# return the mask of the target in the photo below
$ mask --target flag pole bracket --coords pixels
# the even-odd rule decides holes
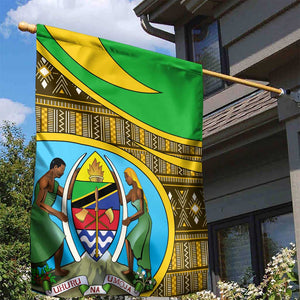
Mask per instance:
[[[300,90],[296,91],[292,91],[294,92],[288,90],[287,93],[287,95],[289,98],[299,104],[297,105],[299,106],[300,104]]]
[[[286,90],[285,90],[284,94],[278,95],[280,94],[272,93],[272,96],[277,98],[283,95],[285,98],[295,102],[299,105],[297,106],[300,107],[300,90],[296,91],[292,91],[288,89]]]

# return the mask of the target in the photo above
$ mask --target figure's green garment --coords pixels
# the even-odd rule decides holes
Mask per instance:
[[[65,236],[58,226],[50,219],[49,214],[38,206],[36,202],[40,187],[38,182],[35,187],[34,200],[31,213],[31,227],[30,231],[31,241],[31,263],[40,263],[44,262],[50,258],[58,249],[64,240]],[[54,189],[52,193],[48,192],[45,198],[44,204],[51,206],[55,203],[56,197],[59,184],[55,180]]]
[[[127,239],[130,243],[134,256],[137,260],[137,264],[144,269],[151,269],[150,256],[150,239],[152,224],[151,218],[147,210],[147,206],[144,199],[144,213],[138,218],[138,222],[136,226],[132,230],[127,237]],[[138,199],[133,202],[131,202],[134,207],[139,211],[141,209],[140,204],[140,200]]]

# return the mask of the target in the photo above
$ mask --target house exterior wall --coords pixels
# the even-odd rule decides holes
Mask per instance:
[[[297,245],[300,245],[300,134],[300,106],[287,96],[278,98],[278,106],[249,119],[228,128],[209,134],[204,134],[203,148],[204,196],[206,205],[207,219],[210,224],[269,208],[293,205],[296,240]],[[212,1],[181,0],[186,11],[185,17],[168,22],[173,24],[175,29],[176,57],[183,59],[189,59],[187,40],[186,24],[198,15],[203,15],[219,21],[222,46],[226,48],[228,56],[229,75],[266,82],[273,86],[296,91],[300,89],[300,28],[299,24],[300,2],[296,0],[263,0],[263,6],[261,0],[227,0],[211,8],[209,13],[201,8]],[[204,99],[204,117],[206,118],[224,109],[254,92],[254,88],[233,84]],[[215,284],[214,270],[212,268],[212,284]],[[160,23],[163,23],[163,15],[159,16]],[[300,262],[300,251],[298,251],[298,265]],[[151,9],[145,12],[151,16]],[[156,18],[151,18],[154,23]]]
[[[204,194],[208,223],[219,221],[224,219],[238,216],[249,212],[283,204],[291,201],[291,195],[289,177],[289,169],[287,153],[287,144],[284,130],[257,141],[249,143],[223,154],[204,161]]]
[[[291,189],[289,179],[289,168],[288,153],[284,126],[282,123],[281,147],[276,146],[277,138],[265,137],[259,142],[247,145],[245,151],[249,152],[243,156],[237,155],[232,151],[226,153],[226,149],[219,151],[217,158],[209,158],[214,150],[210,145],[210,141],[204,137],[204,148],[203,152],[204,166],[204,189],[208,222],[211,222],[245,213],[254,210],[291,202]],[[299,80],[299,60],[297,56],[289,57],[292,69],[285,60],[284,65],[278,66],[280,62],[275,62],[269,57],[281,51],[285,51],[300,39],[299,20],[297,16],[300,12],[300,1],[276,0],[267,0],[262,7],[261,1],[249,0],[239,4],[240,1],[231,1],[234,8],[228,9],[229,3],[219,6],[214,15],[219,18],[221,32],[222,46],[227,48],[230,75],[244,74],[247,78],[247,70],[252,67],[264,63],[264,74],[255,76],[258,79],[284,84],[283,88],[293,88]],[[204,100],[204,116],[254,91],[255,89],[234,84],[234,85]],[[175,26],[177,57],[187,59],[186,35],[183,24]],[[267,163],[269,156],[265,155],[255,156],[251,149],[253,145],[261,153],[277,153],[279,157],[274,158],[274,162]],[[267,138],[271,141],[270,147],[266,144]],[[233,158],[234,164],[225,158]],[[240,153],[242,148],[237,148],[236,153]],[[246,132],[242,138],[248,139]],[[269,62],[267,68],[265,65],[268,58]],[[234,138],[230,138],[230,143],[234,142]],[[241,165],[243,165],[243,170],[238,170]],[[286,71],[282,72],[286,65]],[[251,80],[254,76],[249,76]],[[219,147],[223,147],[222,142]]]
[[[269,20],[279,13],[285,11],[290,5],[294,5],[297,1],[293,0],[264,0],[262,6],[262,2],[258,0],[249,0],[242,3],[235,8],[228,12],[223,15],[220,19],[221,23],[222,39],[224,45],[227,45],[238,39],[256,28],[261,27],[261,24],[266,22],[266,20]],[[225,12],[222,6],[215,13],[216,18],[217,17]]]
[[[270,74],[270,82],[275,86],[280,86],[284,87],[288,89],[295,90],[299,89],[300,83],[300,47],[298,47],[296,56],[295,57],[285,64],[281,66],[276,69],[271,73]]]
[[[228,52],[230,64],[230,72],[232,75],[236,75],[240,73],[247,75],[248,70],[250,76],[256,79],[268,80],[268,71],[271,72],[271,67],[267,68],[267,70],[262,73],[251,71],[251,68],[273,55],[282,50],[283,51],[287,46],[296,43],[300,37],[300,30],[296,21],[300,12],[300,4],[299,4],[275,18],[270,22],[259,28],[255,32],[247,34],[247,37],[242,39],[228,47]],[[287,22],[287,20],[292,20],[291,22]]]
[[[226,2],[217,9],[214,13],[215,17],[220,21],[220,28],[221,32],[222,46],[226,48],[228,53],[229,73],[231,75],[253,80],[264,81],[274,83],[284,88],[294,88],[299,81],[299,75],[292,74],[289,66],[289,72],[280,73],[280,81],[276,80],[279,70],[290,64],[299,73],[299,54],[300,32],[299,24],[300,2],[296,0],[265,0],[263,7],[260,0],[249,0],[247,1],[232,1],[233,8]],[[204,114],[209,113],[247,94],[251,93],[254,89],[247,87],[243,87],[234,85],[230,91],[226,90],[210,97],[206,99],[204,106]],[[188,59],[188,53],[186,45],[186,40],[185,23],[175,24],[176,56],[182,59]],[[239,90],[238,95],[233,95],[237,89]],[[283,78],[289,77],[284,82]],[[293,85],[291,81],[296,81]]]

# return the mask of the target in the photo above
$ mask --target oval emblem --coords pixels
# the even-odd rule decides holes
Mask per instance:
[[[75,227],[79,238],[83,246],[89,255],[97,262],[106,251],[114,240],[119,223],[120,209],[120,202],[118,189],[114,178],[109,168],[102,157],[96,151],[89,156],[80,169],[76,178],[72,195],[72,213]]]

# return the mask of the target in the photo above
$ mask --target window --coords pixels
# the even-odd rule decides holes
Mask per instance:
[[[240,282],[242,280],[241,276],[248,274],[249,270],[252,271],[251,260],[250,239],[248,223],[238,225],[225,228],[217,231],[218,247],[218,258],[220,269],[220,276],[222,279],[227,281],[232,280],[236,282]]]
[[[209,245],[210,263],[212,278],[212,286],[215,287],[218,280],[231,281],[235,281],[242,285],[247,285],[252,282],[259,283],[264,275],[264,270],[267,264],[275,254],[279,252],[282,247],[287,247],[291,242],[295,243],[295,238],[293,217],[291,204],[285,204],[285,205],[264,210],[253,212],[249,214],[222,221],[209,224]]]
[[[202,64],[203,68],[213,71],[221,73],[225,73],[224,54],[224,50],[220,47],[219,28],[218,23],[219,22],[215,21],[209,24],[203,23],[206,19],[199,17],[189,24],[188,24],[187,28],[188,34],[189,60]],[[224,82],[220,79],[215,77],[209,76],[204,76],[203,81],[204,95],[206,96],[224,87]]]
[[[261,221],[262,244],[263,248],[264,267],[266,267],[268,263],[272,258],[281,248],[288,247],[291,242],[295,242],[294,234],[295,230],[294,231],[293,214],[289,213],[285,214],[279,216],[267,218]]]

